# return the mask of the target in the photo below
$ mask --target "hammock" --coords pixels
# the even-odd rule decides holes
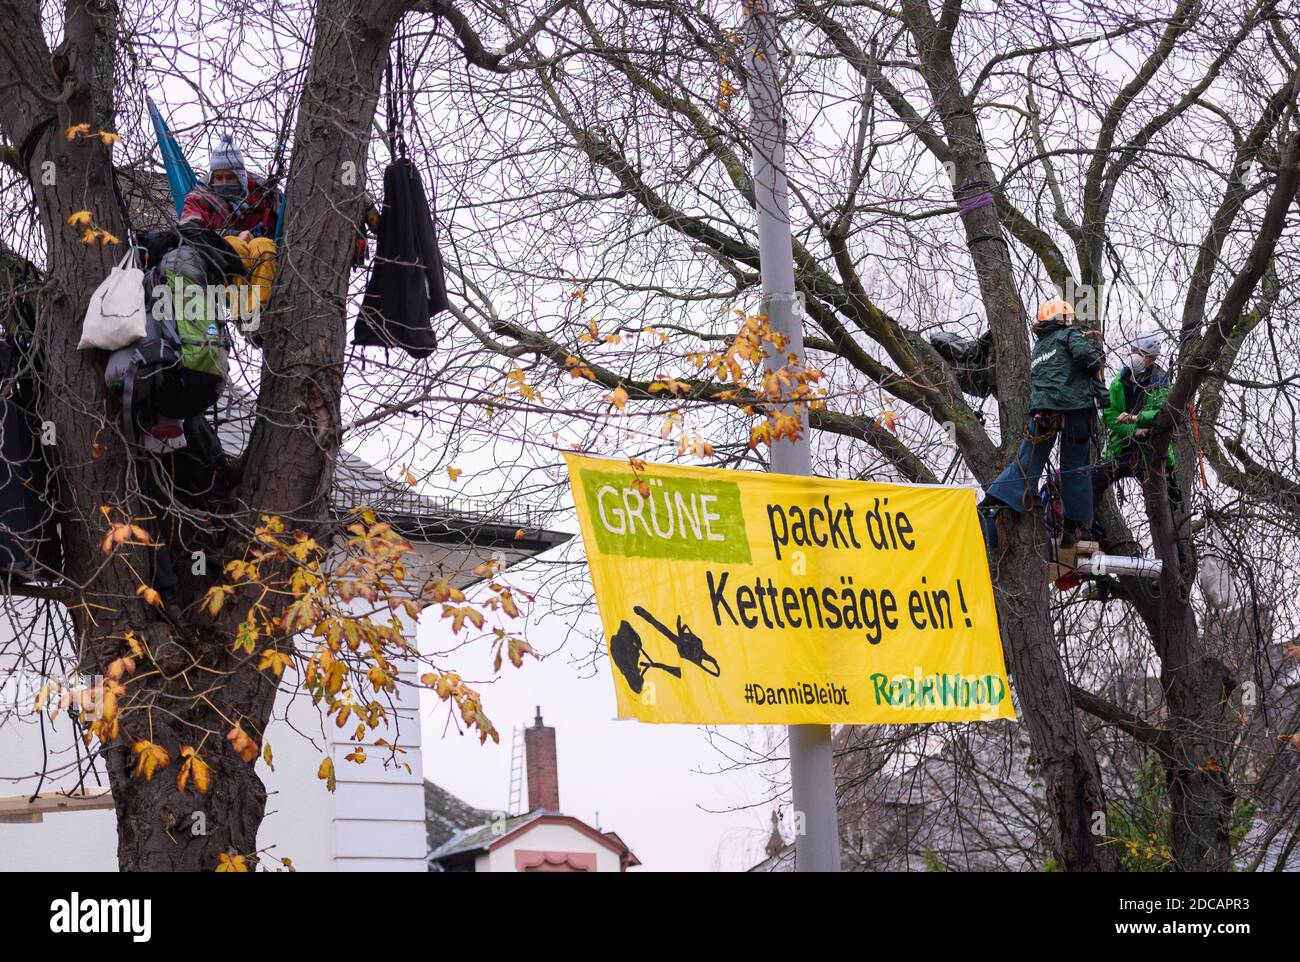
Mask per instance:
[[[195,185],[197,181],[195,174],[180,149],[175,138],[151,97],[146,97],[147,105],[158,143],[174,204],[179,218],[182,212],[185,198]]]

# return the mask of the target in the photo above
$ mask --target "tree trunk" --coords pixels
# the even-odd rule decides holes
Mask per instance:
[[[1172,814],[1171,847],[1175,864],[1181,871],[1228,871],[1231,863],[1230,824],[1236,795],[1226,773],[1236,727],[1229,695],[1236,686],[1223,662],[1206,649],[1188,598],[1190,586],[1179,565],[1174,524],[1167,495],[1164,463],[1149,469],[1143,487],[1154,547],[1163,564],[1159,584],[1159,622],[1149,625],[1161,663],[1161,679],[1168,717],[1157,745],[1166,776]]]
[[[1115,871],[1120,867],[1112,851],[1101,843],[1105,830],[1105,798],[1095,754],[1076,713],[1053,633],[1042,545],[1045,537],[1038,513],[1027,513],[1017,522],[1009,520],[1009,512],[999,512],[998,545],[990,562],[996,577],[999,623],[1013,683],[1030,737],[1032,757],[1039,763],[1044,781],[1053,852],[1060,867],[1067,871]]]

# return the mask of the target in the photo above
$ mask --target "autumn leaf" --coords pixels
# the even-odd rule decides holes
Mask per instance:
[[[452,482],[456,482],[459,477],[462,473],[461,469],[452,466],[448,466],[447,473]]]
[[[258,671],[271,670],[276,678],[281,678],[285,667],[292,667],[292,657],[284,651],[269,648],[262,651],[259,662]]]
[[[90,134],[91,125],[88,123],[81,123],[69,127],[65,129],[64,134],[67,141],[74,141],[80,136],[86,136]]]
[[[132,751],[136,758],[134,775],[138,777],[143,775],[146,781],[151,780],[155,771],[167,767],[170,760],[169,753],[161,746],[145,740],[139,740],[133,744]]]
[[[134,672],[135,668],[135,663],[133,659],[128,657],[120,657],[110,662],[105,671],[106,677],[115,681],[120,680],[124,674],[129,674]]]
[[[180,754],[184,760],[177,777],[177,790],[184,792],[188,782],[192,777],[195,788],[201,793],[208,793],[211,782],[211,776],[209,766],[202,760],[193,747],[189,746],[182,746]]]
[[[318,769],[317,778],[326,781],[326,786],[328,791],[333,792],[336,786],[336,781],[333,761],[331,757],[326,756],[322,761]]]
[[[161,608],[163,607],[163,602],[160,594],[150,586],[141,584],[136,590],[136,595],[141,597],[149,604]]]
[[[604,397],[604,401],[621,411],[624,409],[629,399],[629,393],[620,385]]]
[[[147,531],[138,525],[130,524],[114,523],[109,526],[109,531],[101,543],[101,550],[109,554],[115,546],[126,544],[135,544],[146,545],[152,542]]]
[[[245,762],[252,762],[258,757],[259,751],[256,743],[237,723],[226,736],[232,747]]]
[[[203,606],[211,617],[216,617],[226,597],[234,593],[235,587],[228,585],[213,585],[208,590],[203,601]]]
[[[472,622],[476,628],[482,628],[484,623],[483,615],[477,610],[469,606],[459,606],[443,605],[443,618],[451,618],[453,622],[452,629],[454,634],[459,633],[463,627],[466,619]]]
[[[249,618],[240,623],[234,646],[237,649],[241,649],[251,654],[255,648],[257,640],[261,632],[259,627],[251,621],[253,613],[250,609]]]
[[[508,651],[510,660],[514,667],[518,668],[522,666],[524,655],[531,655],[536,656],[534,650],[530,644],[522,639],[512,638],[509,643]]]
[[[904,417],[891,409],[885,408],[874,418],[874,423],[876,427],[886,429],[892,433],[896,433],[896,425],[900,422],[904,420]]]
[[[250,870],[247,864],[246,856],[240,854],[232,855],[225,853],[220,853],[218,860],[218,864],[215,870],[216,872],[239,873],[248,873]]]
[[[115,133],[101,130],[96,135],[104,146],[109,147],[121,141],[120,136]]]
[[[90,226],[93,220],[93,216],[90,210],[81,210],[74,213],[67,218],[66,223],[70,226],[75,227]]]
[[[649,387],[650,393],[655,393],[666,392],[675,396],[687,393],[692,389],[688,383],[677,380],[670,379],[663,381],[655,381]]]
[[[414,487],[417,485],[418,481],[416,477],[408,467],[404,471],[404,479],[409,486]]]
[[[595,375],[591,368],[583,364],[579,358],[572,356],[567,356],[564,363],[569,372],[570,376],[575,379],[595,380]]]

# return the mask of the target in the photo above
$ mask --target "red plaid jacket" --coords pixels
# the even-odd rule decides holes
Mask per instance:
[[[250,174],[248,178],[248,198],[235,208],[205,185],[197,184],[186,197],[183,206],[181,221],[193,221],[220,233],[239,233],[246,230],[257,236],[274,238],[280,201],[279,190],[266,191],[260,181]]]

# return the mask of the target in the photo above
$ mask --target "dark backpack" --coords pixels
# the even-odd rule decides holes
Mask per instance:
[[[129,441],[139,439],[141,427],[150,416],[185,420],[215,405],[225,387],[227,360],[223,305],[216,303],[205,266],[192,246],[182,244],[162,257],[160,263],[146,271],[145,283],[148,318],[146,336],[110,355],[104,378],[110,389],[121,393],[124,430]]]
[[[996,395],[995,361],[992,332],[988,331],[978,338],[968,338],[946,332],[938,332],[930,337],[931,344],[953,371],[958,384],[962,391],[969,395],[982,398]]]

